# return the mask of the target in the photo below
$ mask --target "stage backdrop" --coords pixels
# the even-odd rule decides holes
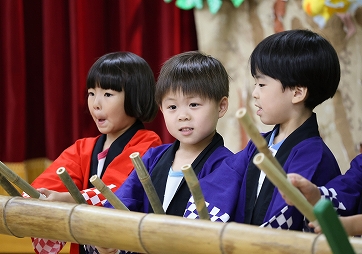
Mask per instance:
[[[0,160],[16,171],[25,179],[31,181],[53,160],[66,148],[79,138],[98,135],[95,125],[88,112],[85,89],[87,72],[96,59],[106,53],[117,51],[131,51],[143,57],[150,65],[156,78],[162,63],[170,57],[183,51],[198,50],[193,12],[182,10],[161,0],[150,1],[136,0],[129,1],[109,0],[50,0],[1,0],[0,5],[0,73],[1,87],[0,100],[1,112],[0,137],[1,143]],[[173,141],[165,128],[162,115],[159,113],[155,121],[146,126],[158,133],[165,143]]]
[[[247,107],[255,119],[255,123],[261,131],[270,130],[272,126],[263,125],[255,113],[254,101],[251,95],[254,85],[254,81],[251,76],[248,64],[249,57],[256,44],[267,36],[279,31],[298,28],[309,29],[319,33],[326,37],[332,44],[338,53],[341,65],[341,80],[338,91],[334,98],[327,101],[315,109],[320,127],[321,135],[336,157],[343,172],[349,168],[349,162],[358,154],[362,140],[362,42],[362,8],[358,8],[351,13],[351,19],[356,29],[356,33],[347,40],[346,35],[347,26],[342,23],[342,19],[334,14],[326,23],[324,27],[320,28],[315,21],[302,10],[302,0],[283,1],[283,0],[266,1],[244,0],[237,9],[233,3],[241,1],[222,1],[221,8],[215,11],[215,6],[210,6],[204,1],[203,9],[194,9],[199,49],[220,59],[226,67],[231,77],[230,104],[228,112],[224,118],[219,121],[218,130],[224,137],[229,148],[236,152],[244,147],[249,138],[244,133],[235,117],[235,113],[239,107]],[[209,0],[216,4],[218,1]]]
[[[302,10],[302,0],[283,1],[227,0],[213,3],[221,3],[220,10],[203,2],[203,8],[185,11],[175,7],[175,0],[170,3],[160,0],[151,1],[85,0],[47,0],[2,0],[0,4],[0,77],[2,81],[0,99],[1,112],[0,139],[2,143],[0,159],[26,179],[30,181],[66,148],[79,138],[99,134],[87,111],[85,96],[85,82],[88,69],[99,56],[112,51],[129,50],[143,57],[150,63],[156,77],[162,63],[172,55],[189,50],[199,49],[220,59],[226,67],[231,77],[230,106],[228,113],[219,123],[218,130],[224,137],[228,147],[235,152],[243,148],[248,139],[234,116],[237,109],[243,106],[255,112],[251,95],[253,84],[248,67],[248,59],[255,45],[267,36],[277,31],[296,28],[307,28],[320,33],[330,40],[338,52],[341,63],[342,77],[338,92],[335,97],[316,108],[322,136],[337,158],[342,170],[346,170],[351,159],[358,153],[362,141],[361,90],[361,70],[362,8],[357,8],[351,16],[357,32],[347,40],[345,26],[340,17],[333,15],[322,29]],[[165,143],[172,141],[163,124],[162,117],[160,113],[155,121],[147,127],[159,133]],[[263,126],[254,114],[256,124],[261,131],[270,130],[269,126]]]

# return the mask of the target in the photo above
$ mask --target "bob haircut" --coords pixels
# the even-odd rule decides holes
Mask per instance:
[[[124,91],[125,95],[124,108],[127,115],[138,119],[144,122],[149,122],[153,120],[157,114],[158,108],[154,98],[155,90],[155,80],[153,72],[147,62],[142,58],[130,52],[114,52],[102,56],[93,64],[88,73],[87,82],[87,89],[99,87],[103,89],[110,89],[119,92]]]
[[[162,100],[167,93],[180,91],[185,95],[197,95],[204,99],[210,99],[219,102],[224,96],[228,97],[229,93],[229,77],[223,65],[216,59],[203,53],[196,51],[189,51],[176,55],[172,57],[164,63],[161,69],[156,86],[156,102],[160,107],[162,103]]]
[[[305,107],[313,110],[317,105],[334,96],[340,81],[340,66],[338,57],[336,51],[326,39],[314,32],[307,30],[289,30],[274,34],[266,38],[258,44],[252,53],[250,59],[251,74],[255,78],[258,72],[280,81],[283,87],[283,92],[286,88],[305,87],[308,89],[308,95],[305,101]]]

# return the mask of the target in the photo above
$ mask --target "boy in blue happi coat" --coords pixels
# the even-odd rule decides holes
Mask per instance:
[[[218,119],[224,116],[228,107],[229,77],[223,65],[216,59],[199,52],[194,51],[179,54],[166,61],[162,67],[156,85],[156,101],[163,114],[167,130],[176,139],[175,143],[162,145],[153,149],[149,149],[142,158],[144,164],[150,175],[153,184],[166,214],[170,215],[183,216],[191,194],[181,171],[182,166],[190,163],[201,184],[205,180],[213,177],[213,172],[225,158],[234,154],[225,147],[222,136],[216,130]],[[115,193],[120,200],[132,211],[152,213],[153,211],[147,196],[139,179],[136,171],[133,171],[125,182]],[[217,212],[220,208],[208,206],[208,210],[213,220],[229,221],[229,215]],[[114,250],[97,247],[99,253],[113,253]],[[106,202],[105,207],[113,207],[110,203]],[[202,189],[203,193],[209,189]],[[234,177],[230,174],[230,179]]]
[[[213,171],[221,162],[226,157],[233,154],[224,146],[223,139],[216,131],[217,120],[226,113],[228,106],[229,79],[226,71],[220,62],[216,59],[198,52],[187,52],[175,56],[164,63],[156,84],[156,99],[164,118],[169,133],[176,139],[175,143],[163,145],[149,150],[142,158],[145,165],[149,172],[153,184],[157,192],[166,214],[183,216],[187,202],[190,197],[190,192],[181,172],[181,167],[186,164],[191,164],[199,179]],[[122,186],[115,193],[130,210],[149,213],[153,211],[135,170]],[[106,202],[105,207],[112,206]]]
[[[259,43],[252,53],[250,59],[251,73],[255,80],[255,87],[252,95],[255,100],[256,112],[264,124],[275,125],[271,131],[263,134],[271,151],[287,173],[297,172],[318,185],[322,185],[340,174],[340,169],[332,153],[325,144],[319,134],[317,119],[313,109],[318,105],[334,95],[338,86],[340,78],[340,66],[336,52],[328,41],[316,33],[306,30],[289,30],[269,36]],[[295,207],[287,205],[275,187],[252,162],[253,158],[258,152],[251,140],[244,149],[236,154],[225,159],[221,166],[214,171],[214,179],[200,183],[204,192],[206,202],[211,206],[220,208],[219,213],[226,213],[230,215],[229,221],[233,221],[266,227],[299,230],[304,229],[304,217]],[[228,175],[231,171],[236,176],[231,183]],[[186,212],[185,216],[195,216],[195,212]],[[221,181],[224,185],[217,187]],[[192,206],[191,199],[188,206]]]

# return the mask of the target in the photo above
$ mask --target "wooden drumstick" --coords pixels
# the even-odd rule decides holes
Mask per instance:
[[[316,219],[315,215],[313,211],[313,207],[307,200],[299,190],[289,182],[287,178],[283,175],[280,172],[270,160],[262,153],[259,153],[254,157],[253,162],[259,169],[263,171],[271,182],[292,201],[296,208],[311,222],[316,226]]]
[[[22,178],[0,161],[0,173],[10,182],[14,184],[26,193],[31,197],[34,198],[41,198],[42,196],[38,191],[27,182],[24,180]]]
[[[90,179],[90,182],[105,196],[110,204],[116,209],[125,210],[129,210],[121,201],[104,183],[97,175],[93,175]]]
[[[286,174],[284,170],[280,164],[275,157],[274,157],[269,149],[265,139],[260,133],[258,129],[255,126],[248,113],[247,112],[246,108],[240,108],[236,113],[236,117],[238,118],[240,123],[244,128],[244,129],[247,133],[257,148],[259,152],[263,153],[275,166],[281,173],[282,174],[286,177]]]
[[[68,173],[64,167],[59,167],[56,172],[62,181],[75,201],[80,204],[87,204],[87,203],[80,191],[73,181]]]
[[[1,174],[0,175],[0,184],[7,193],[11,196],[21,196],[21,195],[17,189]]]
[[[183,166],[182,165],[181,169],[183,173],[187,184],[194,199],[196,207],[196,209],[199,215],[200,219],[209,220],[210,220],[210,218],[205,202],[204,196],[201,189],[200,184],[194,171],[191,165],[187,164]]]
[[[143,162],[140,157],[139,152],[135,152],[130,155],[130,157],[135,168],[138,176],[144,189],[149,200],[151,206],[155,214],[165,214],[161,203],[159,198],[153,185],[149,174],[145,167],[144,163]]]

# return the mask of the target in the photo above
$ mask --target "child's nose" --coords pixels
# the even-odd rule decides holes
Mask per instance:
[[[258,95],[257,90],[257,86],[255,86],[253,90],[252,95],[253,98],[257,98]]]
[[[179,115],[179,121],[185,121],[190,120],[190,115],[185,112],[183,112],[183,113]]]
[[[96,109],[100,109],[101,107],[101,103],[99,98],[97,97],[99,96],[96,96],[93,102],[93,108]]]

